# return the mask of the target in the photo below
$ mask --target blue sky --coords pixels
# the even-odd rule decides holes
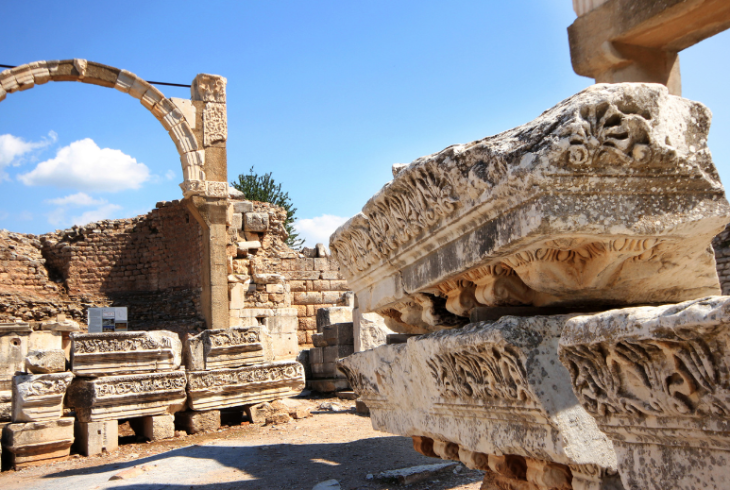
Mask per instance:
[[[325,239],[340,222],[358,212],[367,199],[391,178],[391,164],[408,162],[453,144],[472,141],[524,123],[593,82],[572,73],[566,29],[575,19],[570,0],[345,2],[229,1],[66,2],[7,2],[0,18],[0,64],[21,64],[36,60],[82,58],[129,70],[146,79],[189,84],[198,72],[214,73],[228,77],[229,181],[254,166],[257,172],[271,171],[298,207],[299,226],[311,246]],[[0,106],[0,228],[29,233],[41,233],[95,219],[130,217],[149,211],[157,201],[181,198],[182,170],[173,144],[160,124],[135,99],[111,89],[76,83],[54,82],[8,97]],[[706,103],[715,114],[709,144],[724,182],[730,179],[730,104],[725,86],[730,74],[730,32],[725,32],[681,53],[683,96]],[[160,87],[167,96],[190,98],[187,88]]]

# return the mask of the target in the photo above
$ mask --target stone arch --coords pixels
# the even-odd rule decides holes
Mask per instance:
[[[131,72],[82,59],[54,61],[38,61],[22,65],[0,72],[0,103],[5,99],[7,93],[27,90],[50,81],[73,81],[114,88],[135,98],[161,123],[175,144],[180,157],[183,173],[184,181],[181,187],[185,195],[221,193],[221,189],[207,189],[204,169],[205,161],[205,153],[203,143],[193,130],[190,123],[178,106],[155,87]],[[222,89],[223,104],[225,102],[225,85]],[[196,87],[194,83],[193,93]]]

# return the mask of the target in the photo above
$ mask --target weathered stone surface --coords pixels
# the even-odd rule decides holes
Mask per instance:
[[[353,309],[353,323],[354,351],[359,352],[377,347],[386,343],[387,335],[395,333],[385,325],[385,319],[376,313],[363,313],[358,306]]]
[[[0,375],[0,421],[8,421],[11,419],[12,411],[12,376],[8,375]]]
[[[158,371],[172,371],[180,367],[182,344],[177,334],[163,330],[146,332],[119,332],[80,334],[71,334],[71,370],[78,376],[103,376],[107,374],[115,374],[136,373]]]
[[[32,422],[57,419],[62,417],[64,396],[71,381],[74,377],[72,373],[51,373],[53,374],[27,375],[20,374],[13,377],[12,384],[12,422]]]
[[[268,230],[269,226],[269,215],[266,213],[249,212],[244,214],[244,222],[243,226],[246,232],[264,232]]]
[[[55,420],[39,422],[17,423],[9,424],[4,427],[2,433],[2,442],[3,450],[11,453],[11,462],[16,470],[26,466],[40,461],[59,460],[68,457],[74,438],[74,417],[65,417]]]
[[[65,371],[66,364],[65,353],[62,349],[52,349],[48,350],[31,351],[25,359],[25,367],[28,373],[39,374],[56,373]]]
[[[211,330],[206,330],[198,335],[187,339],[185,346],[185,366],[188,371],[198,371],[240,367],[244,366],[273,361],[273,342],[267,328],[263,327],[245,327]]]
[[[596,473],[600,475],[617,469],[616,457],[610,441],[599,431],[593,418],[581,407],[572,391],[569,373],[559,362],[557,351],[559,338],[566,316],[525,318],[505,317],[496,322],[471,324],[457,330],[446,330],[410,339],[406,344],[388,345],[355,354],[339,361],[338,366],[346,375],[354,390],[370,410],[374,429],[409,436],[424,436],[433,440],[435,454],[446,459],[459,459],[461,451],[487,456],[508,454],[570,466],[574,474]]]
[[[24,370],[25,361],[29,348],[31,332],[30,326],[26,323],[0,323],[0,376],[11,376],[16,372]]]
[[[186,398],[185,390],[186,380],[185,371],[172,371],[170,372],[107,376],[94,379],[76,378],[68,389],[67,404],[75,408],[77,419],[83,422],[90,422],[157,415],[172,414],[182,409]]]
[[[209,432],[217,430],[221,427],[221,412],[218,410],[210,410],[206,411],[183,411],[175,413],[175,425],[189,434],[194,434],[204,432]]]
[[[292,396],[301,392],[305,385],[303,365],[295,361],[283,361],[250,366],[234,369],[222,369],[210,371],[187,371],[188,387],[188,403],[191,409],[200,411],[218,409],[249,404],[254,404],[278,398]]]
[[[600,84],[591,87],[553,107],[532,122],[490,138],[452,147],[412,162],[366,204],[362,212],[340,227],[331,237],[330,246],[363,311],[381,313],[393,330],[418,333],[464,325],[471,309],[478,306],[620,305],[683,301],[720,292],[710,242],[730,218],[730,210],[707,146],[710,111],[699,103],[669,95],[665,86],[646,84]]]
[[[174,437],[175,428],[173,415],[163,414],[165,415],[147,416],[143,418],[143,436],[152,441],[166,439]]]
[[[570,372],[573,390],[584,408],[596,419],[599,428],[611,438],[617,454],[621,478],[626,489],[636,490],[685,489],[725,489],[730,475],[730,325],[730,296],[707,298],[658,307],[629,308],[573,318],[566,323],[560,342],[560,359]]]
[[[316,318],[317,330],[321,334],[323,332],[323,328],[329,325],[352,322],[353,320],[352,314],[353,308],[349,307],[329,307],[327,308],[321,308],[317,310],[317,320]]]
[[[108,420],[99,422],[88,422],[88,423],[76,421],[74,430],[75,438],[75,446],[82,455],[91,456],[100,454],[104,451],[110,453],[118,449],[118,420]]]

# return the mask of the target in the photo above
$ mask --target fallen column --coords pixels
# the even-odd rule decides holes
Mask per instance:
[[[697,489],[727,489],[730,473],[730,319],[730,297],[722,296],[657,307],[631,308],[609,311],[595,315],[574,317],[566,323],[560,342],[560,359],[570,373],[573,390],[584,409],[595,418],[601,431],[610,437],[617,454],[622,479],[627,489],[638,490]]]

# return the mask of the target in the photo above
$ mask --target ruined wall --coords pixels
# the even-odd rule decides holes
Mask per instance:
[[[306,248],[301,251],[292,250],[286,244],[287,234],[284,227],[286,213],[284,209],[267,203],[241,201],[232,205],[229,220],[229,232],[231,239],[228,249],[231,326],[252,324],[254,317],[273,316],[274,310],[295,309],[297,321],[297,342],[301,348],[312,347],[311,335],[316,332],[316,312],[319,308],[342,305],[347,301],[345,294],[349,290],[339,271],[339,266],[334,259],[327,254],[324,247]],[[246,226],[247,213],[259,216],[258,222],[267,221],[267,226],[252,227],[263,231],[248,231],[253,228]],[[254,246],[255,241],[261,246]]]
[[[82,323],[86,322],[85,309],[90,306],[129,306],[130,328],[197,328],[202,326],[199,298],[201,289],[200,271],[202,256],[201,229],[182,203],[174,201],[161,203],[148,214],[129,219],[103,221],[39,236],[0,232],[0,295],[0,320],[44,321],[62,313]]]
[[[714,238],[712,243],[715,253],[717,269],[723,295],[730,295],[730,224],[723,231]]]

